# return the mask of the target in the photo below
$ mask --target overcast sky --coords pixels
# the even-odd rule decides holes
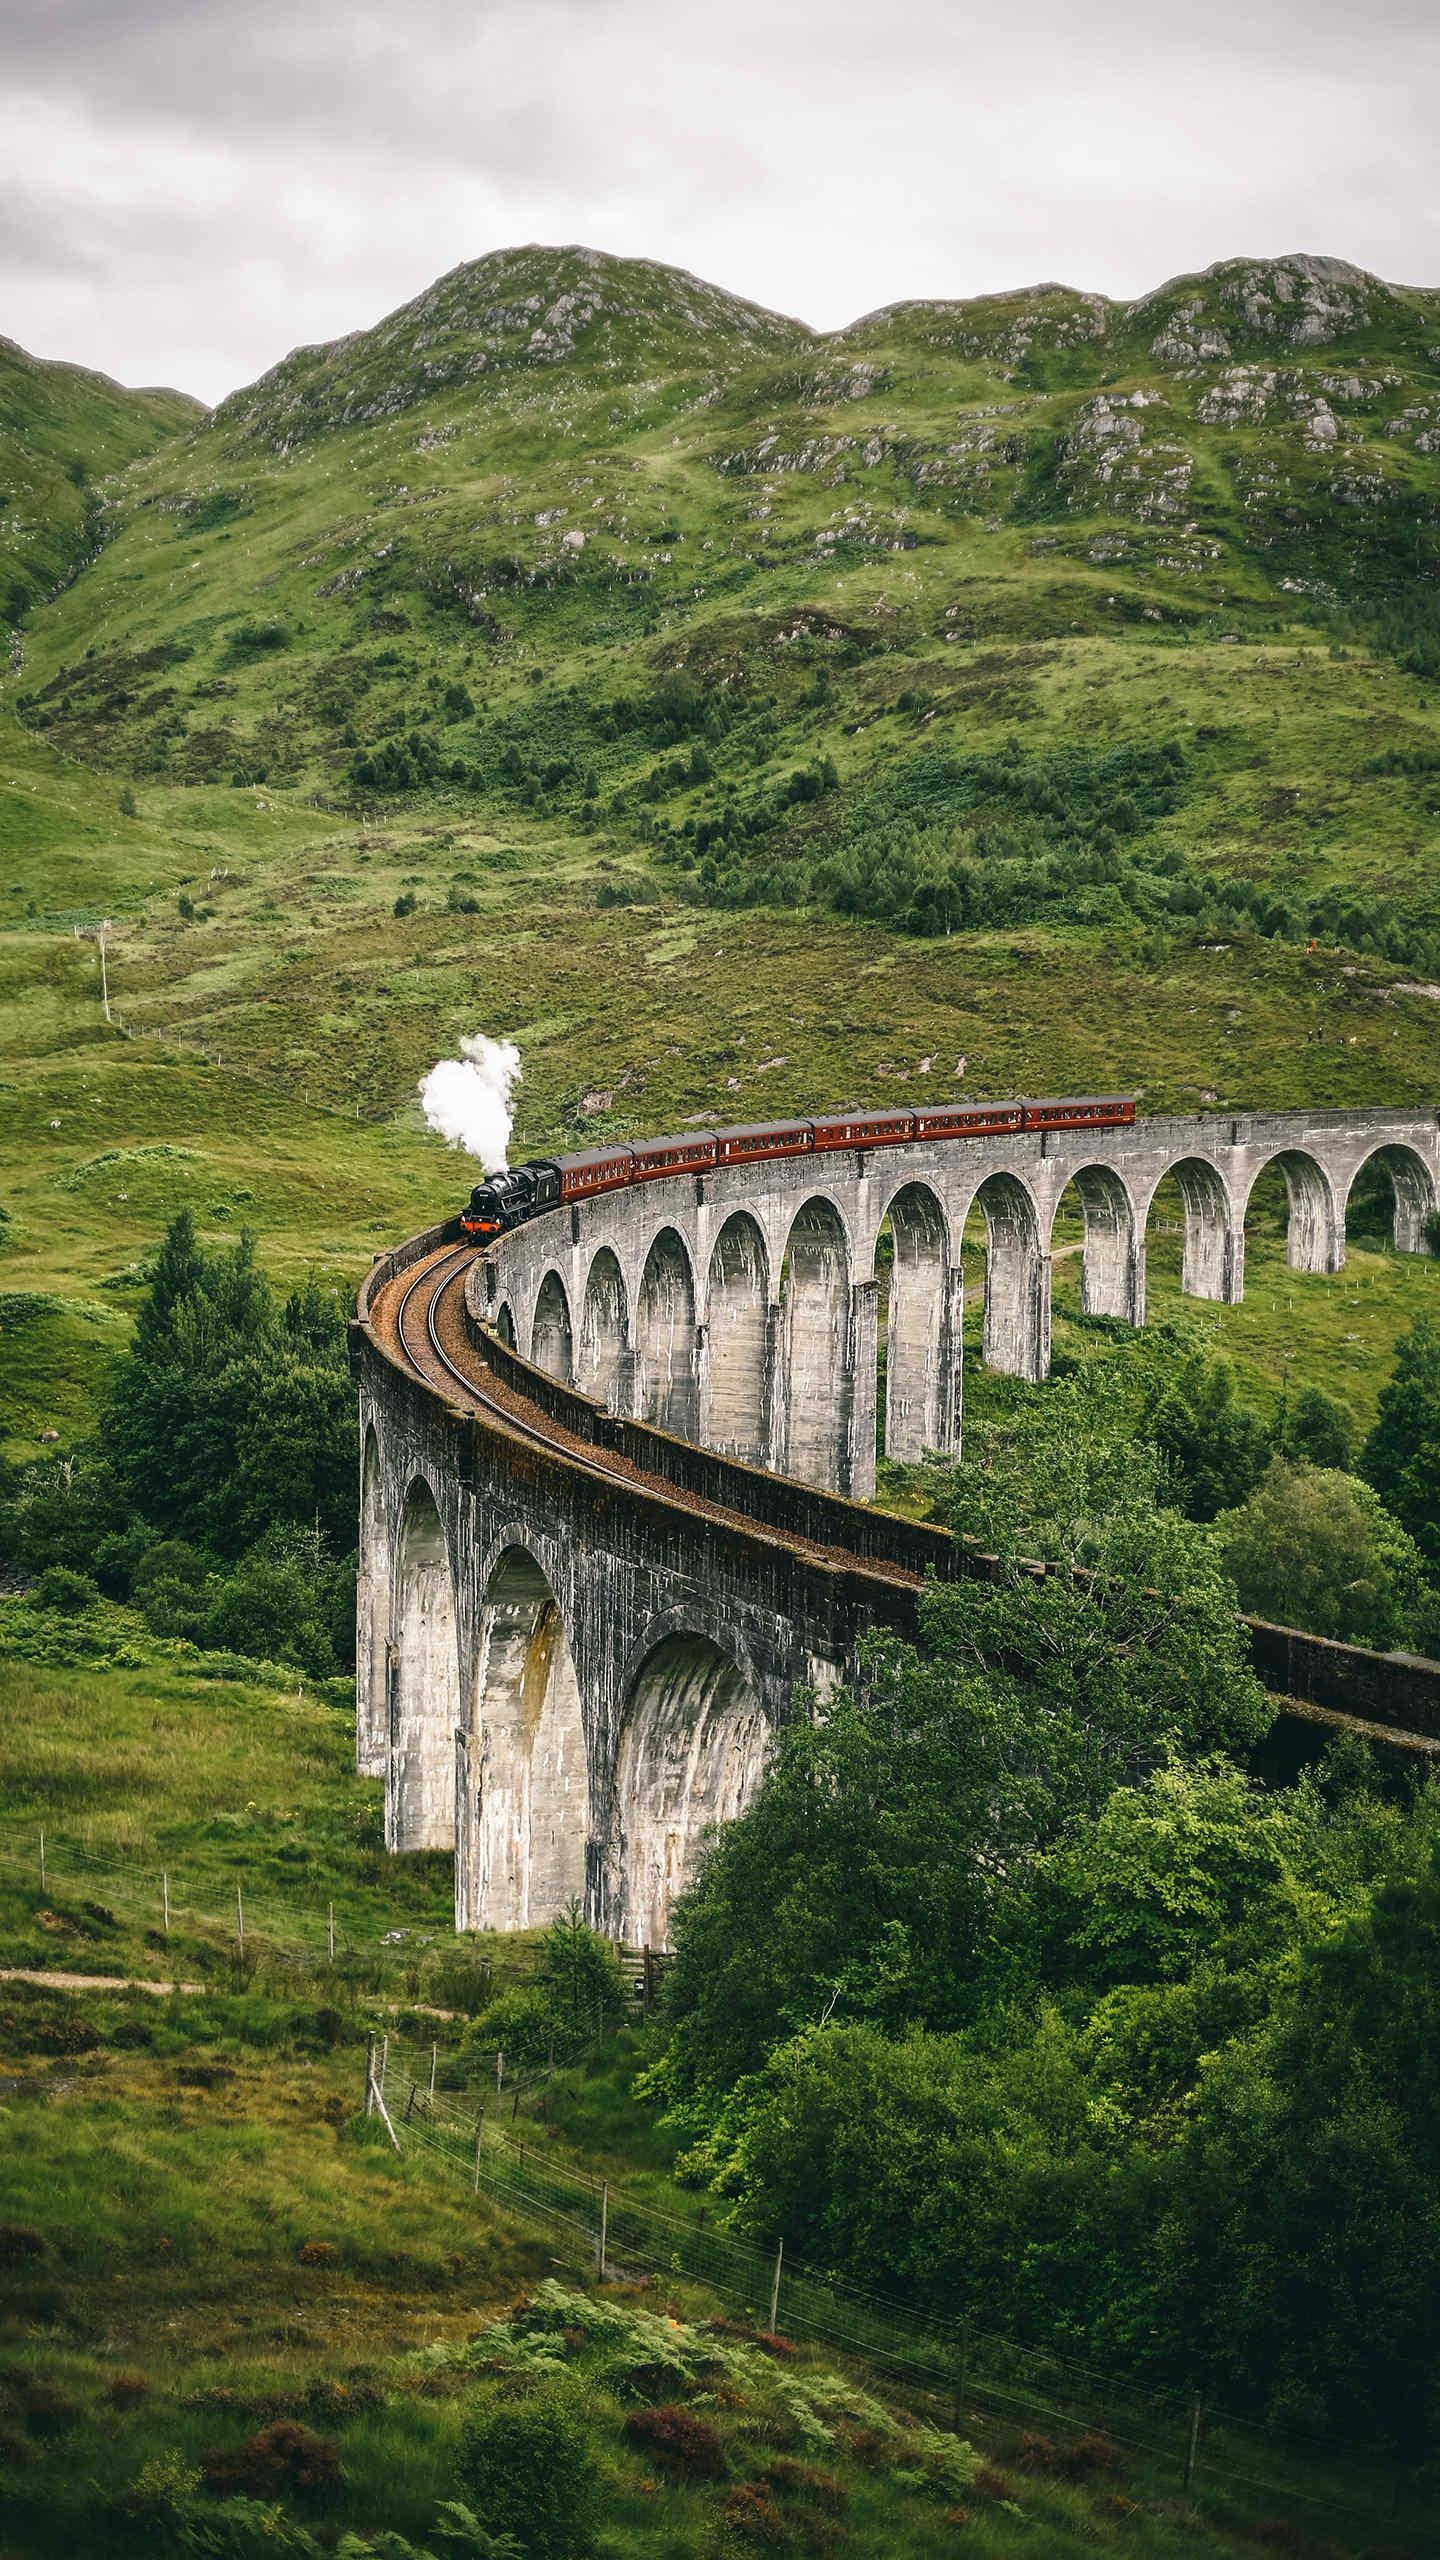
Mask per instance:
[[[962,296],[1051,278],[1125,297],[1222,256],[1308,250],[1345,257],[1399,281],[1440,283],[1440,203],[1435,184],[1440,12],[1424,0],[1041,0],[549,0],[13,0],[0,14],[0,334],[135,383],[168,382],[214,400],[295,346],[368,325],[460,260],[535,238],[663,259],[823,327],[908,295]]]

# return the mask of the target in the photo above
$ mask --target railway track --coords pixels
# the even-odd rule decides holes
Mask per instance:
[[[744,1512],[717,1504],[637,1465],[633,1459],[584,1439],[489,1372],[482,1352],[464,1322],[464,1279],[478,1255],[476,1247],[441,1247],[374,1293],[368,1319],[383,1348],[423,1383],[484,1417],[488,1426],[547,1450],[599,1483],[622,1484],[725,1529],[784,1548],[811,1563],[903,1589],[921,1589],[925,1576],[899,1563],[859,1555],[756,1520]]]

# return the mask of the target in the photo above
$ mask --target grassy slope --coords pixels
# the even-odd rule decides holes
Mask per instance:
[[[104,536],[108,478],[203,416],[200,402],[169,390],[128,391],[105,377],[76,367],[34,359],[8,340],[0,339],[0,628],[12,623],[75,569]]]
[[[261,1971],[243,1988],[179,1930],[167,1950],[52,1868],[49,1884],[0,1865],[0,1960],[79,1972],[201,1972],[210,1989],[169,1999],[0,1985],[0,2101],[9,2142],[0,2385],[7,2549],[23,2560],[111,2545],[97,2502],[126,2488],[148,2460],[177,2451],[193,2463],[281,2412],[339,2436],[346,2486],[328,2521],[421,2534],[452,2485],[454,2446],[472,2381],[464,2369],[415,2363],[416,2350],[457,2343],[556,2268],[550,2248],[476,2201],[422,2156],[401,2160],[354,2118],[360,2041],[386,1989],[403,1997],[408,1953],[391,1956],[392,1980]],[[353,1778],[342,1718],[324,1703],[208,1680],[155,1660],[142,1674],[0,1665],[0,1702],[16,1760],[13,1810],[109,1850],[163,1851],[202,1894],[226,1895],[237,1874],[336,1896],[348,1921],[379,1914],[387,1888],[413,1933],[430,1861],[377,1873],[364,1839],[373,1819],[374,1785]],[[1238,2552],[1269,2503],[1223,2493],[1205,2516],[1177,2497],[1173,2469],[1127,2453],[1118,2473],[1075,2488],[1013,2468],[964,2494],[974,2525],[946,2522],[955,2496],[922,2481],[919,2445],[800,2440],[762,2364],[703,2411],[723,2432],[733,2477],[756,2479],[779,2451],[818,2461],[844,2493],[836,2549],[918,2555],[950,2546],[1061,2560],[1086,2549],[1153,2560],[1177,2552]],[[582,2359],[576,2389],[605,2476],[606,2554],[713,2551],[719,2490],[660,2488],[619,2434],[627,2399]],[[644,2189],[658,2181],[665,2147],[636,2124],[629,2036],[589,2072],[565,2075],[547,2103],[557,2145]],[[1020,2429],[968,2414],[964,2423],[992,2464],[1015,2465]],[[703,2319],[715,2308],[697,2287],[662,2281],[648,2305]],[[1349,2552],[1367,2537],[1329,2519],[1315,2552]],[[823,2366],[809,2356],[787,2372],[824,2389]],[[401,2014],[402,2032],[435,2031]]]
[[[108,549],[32,631],[24,687],[28,718],[80,753],[136,774],[337,787],[359,745],[426,727],[472,777],[447,805],[509,809],[500,752],[574,766],[549,792],[573,816],[592,768],[620,850],[633,852],[657,751],[641,737],[607,738],[595,708],[679,665],[721,689],[739,714],[710,785],[667,784],[656,805],[677,821],[829,752],[848,796],[923,750],[1181,738],[1196,769],[1193,794],[1168,831],[1189,857],[1312,895],[1336,881],[1384,889],[1415,922],[1432,922],[1433,774],[1365,771],[1387,749],[1436,750],[1432,689],[1346,642],[1345,608],[1422,590],[1433,565],[1440,385],[1435,300],[1360,280],[1318,321],[1277,306],[1261,325],[1235,318],[1224,276],[1133,312],[1041,295],[972,306],[908,306],[823,341],[720,296],[703,306],[667,271],[533,251],[480,262],[370,333],[288,361],[183,443],[128,474]],[[1238,360],[1192,361],[1174,315],[1199,298]],[[545,327],[561,293],[600,292],[601,316]],[[465,683],[478,709],[447,719],[442,689]]]
[[[645,831],[763,791],[800,763],[830,754],[842,786],[776,840],[780,868],[936,748],[1045,750],[1176,736],[1191,759],[1190,795],[1159,831],[1186,860],[1310,895],[1338,882],[1392,897],[1408,932],[1433,930],[1434,775],[1366,770],[1390,749],[1440,756],[1432,686],[1347,640],[1341,606],[1402,591],[1428,541],[1440,464],[1417,448],[1438,397],[1433,298],[1348,285],[1302,347],[1289,305],[1237,324],[1226,274],[1132,314],[1061,295],[899,309],[825,341],[654,268],[534,251],[481,262],[358,340],[296,358],[125,480],[107,549],[29,630],[21,699],[31,734],[0,733],[0,898],[22,919],[111,906],[127,919],[117,974],[127,1012],[346,1103],[395,1112],[440,1045],[476,1022],[520,1035],[528,1067],[521,1141],[556,1143],[587,1090],[616,1094],[602,1128],[841,1101],[968,1061],[967,1089],[1133,1085],[1147,1107],[1428,1097],[1436,1089],[1440,1010],[1397,965],[1243,935],[1214,950],[1193,934],[1039,927],[920,943],[809,911],[697,909],[692,873],[653,862]],[[641,699],[679,667],[734,710],[709,783],[676,781],[674,752],[599,716],[613,696]],[[339,815],[356,749],[420,728],[468,778]],[[1185,362],[1186,332],[1224,321],[1235,362]],[[1098,403],[1140,391],[1148,406],[1109,412],[1141,441],[1112,448]],[[17,990],[57,964],[27,939],[10,965]],[[596,904],[619,883],[661,903],[615,913]],[[1333,448],[1306,439],[1319,402],[1337,422]],[[122,821],[115,800],[128,773],[141,806]],[[182,932],[174,898],[214,912]],[[446,713],[449,685],[468,687],[473,712]],[[509,750],[540,783],[506,779]]]

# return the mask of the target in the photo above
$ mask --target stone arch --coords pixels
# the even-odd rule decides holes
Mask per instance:
[[[782,1274],[780,1318],[784,1391],[781,1421],[782,1471],[805,1482],[837,1490],[846,1482],[853,1377],[850,1338],[849,1250],[844,1222],[832,1201],[817,1195],[803,1203],[790,1224]]]
[[[638,1418],[685,1439],[695,1440],[698,1426],[695,1289],[689,1254],[676,1229],[666,1226],[654,1237],[646,1257],[637,1299],[635,1355],[635,1407]]]
[[[624,1944],[667,1947],[672,1905],[692,1875],[707,1831],[740,1813],[760,1782],[769,1740],[769,1724],[749,1683],[729,1655],[702,1633],[680,1632],[664,1636],[643,1659],[630,1688],[620,1728],[606,1868],[608,1926]]]
[[[1330,1273],[1342,1268],[1344,1257],[1343,1228],[1330,1175],[1315,1157],[1301,1150],[1284,1150],[1268,1158],[1257,1170],[1247,1188],[1242,1209],[1242,1221],[1268,1176],[1284,1182],[1286,1258],[1291,1269],[1311,1273]]]
[[[508,1302],[502,1302],[495,1316],[494,1329],[501,1340],[512,1350],[518,1348],[517,1335],[513,1314]]]
[[[986,1242],[982,1356],[987,1367],[1035,1382],[1047,1375],[1049,1361],[1049,1261],[1042,1247],[1038,1210],[1028,1186],[1011,1172],[997,1171],[980,1184],[971,1205],[983,1216]]]
[[[361,1468],[360,1531],[356,1600],[357,1764],[364,1775],[384,1774],[388,1744],[388,1688],[387,1667],[391,1569],[378,1435],[372,1422],[365,1429]]]
[[[901,1186],[890,1200],[876,1240],[876,1272],[884,1306],[884,1450],[892,1460],[916,1461],[928,1450],[955,1446],[953,1377],[958,1365],[958,1309],[950,1306],[951,1269],[948,1231],[941,1203],[929,1186],[913,1181]],[[888,1290],[885,1285],[888,1243]],[[956,1339],[952,1347],[952,1313]]]
[[[576,1384],[586,1393],[617,1411],[622,1401],[627,1324],[626,1288],[619,1260],[611,1247],[604,1246],[593,1256],[588,1273],[582,1309],[576,1365]]]
[[[1073,1193],[1083,1221],[1080,1278],[1081,1312],[1141,1324],[1144,1319],[1143,1267],[1135,1206],[1125,1181],[1112,1167],[1097,1163],[1080,1169],[1069,1178],[1052,1214],[1050,1252],[1055,1253],[1055,1229]]]
[[[391,1666],[390,1773],[387,1794],[387,1845],[398,1851],[453,1848],[455,1733],[461,1718],[456,1590],[444,1528],[431,1488],[422,1476],[414,1478],[406,1494],[397,1544],[395,1649]]]
[[[1147,1238],[1158,1195],[1165,1181],[1174,1181],[1181,1206],[1182,1239],[1180,1286],[1182,1293],[1206,1300],[1235,1302],[1240,1295],[1244,1275],[1237,1269],[1237,1222],[1232,1216],[1230,1193],[1223,1177],[1209,1160],[1198,1156],[1181,1159],[1165,1169],[1146,1208]]]
[[[1427,1235],[1427,1223],[1438,1207],[1436,1178],[1422,1155],[1406,1145],[1395,1143],[1376,1146],[1355,1168],[1345,1190],[1342,1216],[1348,1216],[1352,1199],[1362,1175],[1378,1164],[1389,1178],[1393,1201],[1392,1238],[1396,1251],[1424,1254],[1433,1251]]]
[[[573,1336],[568,1297],[559,1273],[552,1269],[545,1273],[536,1297],[531,1336],[531,1360],[534,1365],[567,1385],[573,1376]]]
[[[456,1888],[457,1926],[511,1931],[546,1923],[585,1891],[590,1824],[588,1758],[577,1676],[563,1618],[544,1570],[526,1548],[506,1547],[490,1575],[480,1617],[471,1715],[458,1757],[463,1806]]]
[[[754,1218],[743,1210],[728,1216],[716,1239],[709,1262],[700,1436],[707,1447],[757,1463],[764,1462],[768,1443],[767,1423],[771,1359],[770,1350],[769,1265],[763,1236]]]

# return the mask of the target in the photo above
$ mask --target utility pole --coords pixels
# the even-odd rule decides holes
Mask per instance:
[[[104,919],[95,927],[74,927],[75,939],[93,939],[97,944],[99,957],[103,1017],[108,1025],[112,1020],[108,994],[107,935],[113,928],[113,920]]]

